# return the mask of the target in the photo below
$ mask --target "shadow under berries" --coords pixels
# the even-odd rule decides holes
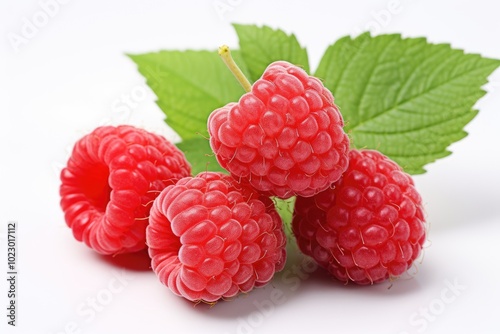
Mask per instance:
[[[115,267],[129,270],[134,271],[142,272],[151,271],[151,260],[148,254],[147,249],[141,251],[133,253],[120,254],[116,255],[103,255],[96,253],[94,255],[97,259]]]

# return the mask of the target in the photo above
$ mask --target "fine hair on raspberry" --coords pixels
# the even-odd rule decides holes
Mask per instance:
[[[236,296],[240,292],[248,292],[255,287],[263,286],[271,280],[275,272],[280,271],[284,266],[286,258],[286,240],[281,219],[269,198],[262,196],[250,187],[238,183],[228,175],[215,172],[204,172],[195,177],[187,177],[168,187],[157,197],[151,210],[150,221],[147,231],[147,241],[153,269],[160,281],[174,293],[194,302],[201,301],[211,303]]]
[[[120,126],[101,126],[77,141],[65,168],[61,171],[60,203],[65,215],[66,224],[72,229],[74,237],[99,253],[109,255],[135,252],[146,248],[145,235],[150,209],[154,200],[165,187],[190,174],[191,167],[180,150],[163,137],[132,126],[124,125]]]
[[[349,155],[350,159],[349,166],[340,180],[335,183],[333,188],[309,198],[297,198],[292,225],[294,234],[301,250],[308,255],[340,281],[361,284],[371,284],[381,282],[389,278],[397,278],[407,271],[421,252],[426,236],[422,199],[415,187],[413,179],[394,162],[380,152],[372,150],[352,150]]]

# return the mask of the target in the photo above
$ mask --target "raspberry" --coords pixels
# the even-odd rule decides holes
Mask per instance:
[[[165,187],[190,174],[190,167],[183,154],[172,144],[162,137],[131,126],[103,126],[96,129],[76,142],[66,167],[61,172],[62,185],[60,186],[61,206],[65,214],[66,223],[72,230],[75,238],[102,254],[130,253],[146,248],[145,239],[145,231],[151,206],[155,198]]]
[[[212,303],[222,298],[231,298],[240,292],[247,292],[270,281],[276,271],[280,271],[284,267],[286,256],[285,247],[286,241],[281,220],[270,199],[260,195],[252,188],[239,184],[228,175],[214,172],[203,172],[197,176],[183,178],[175,185],[167,187],[154,202],[146,235],[153,269],[162,283],[168,287],[176,294],[192,301],[201,301]]]
[[[340,281],[352,281],[359,284],[371,284],[400,276],[409,268],[420,253],[425,239],[425,225],[421,198],[414,186],[413,180],[394,162],[379,152],[370,150],[352,150],[349,155],[349,167],[335,187],[309,198],[297,198],[293,223],[293,231],[300,249],[306,254],[313,257],[318,263]]]
[[[238,103],[230,103],[212,113],[208,121],[208,129],[210,136],[210,144],[220,165],[229,171],[235,179],[249,183],[256,189],[267,194],[285,198],[296,195],[308,197],[326,189],[334,182],[338,180],[347,167],[349,140],[343,129],[343,120],[330,91],[324,87],[320,80],[307,74],[304,70],[287,62],[278,61],[269,65],[260,79],[256,81],[249,92],[242,96]]]

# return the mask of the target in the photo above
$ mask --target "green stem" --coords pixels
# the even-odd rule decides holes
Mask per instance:
[[[227,45],[223,45],[219,48],[218,53],[221,58],[228,68],[233,74],[237,80],[247,93],[251,91],[251,85],[249,81],[235,62],[231,55],[230,49]]]

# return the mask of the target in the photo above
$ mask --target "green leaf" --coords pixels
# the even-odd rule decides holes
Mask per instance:
[[[266,67],[271,63],[278,60],[284,60],[296,65],[300,66],[307,72],[309,72],[309,66],[307,53],[306,49],[299,44],[295,35],[288,35],[281,30],[274,30],[268,26],[258,27],[254,25],[247,25],[233,24],[239,38],[239,43],[242,56],[248,68],[250,75],[250,80],[255,81],[260,78]]]
[[[153,53],[134,55],[128,55],[138,66],[139,71],[146,79],[148,84],[158,97],[157,104],[166,115],[166,123],[184,139],[195,138],[200,134],[208,138],[207,125],[207,118],[214,109],[221,107],[230,102],[237,102],[244,92],[231,73],[220,59],[216,51],[161,51]],[[245,73],[245,65],[236,49],[231,53]]]
[[[452,49],[448,44],[430,44],[423,38],[403,38],[397,34],[372,37],[367,33],[354,38],[344,37],[327,49],[315,74],[324,80],[324,84],[332,91],[346,122],[346,129],[350,134],[354,147],[378,149],[400,164],[407,172],[415,174],[426,172],[423,167],[427,164],[450,154],[447,148],[450,144],[463,138],[468,134],[462,128],[478,114],[472,107],[486,92],[480,88],[487,82],[487,78],[500,64],[499,60],[484,58],[476,54],[466,54],[462,50]]]
[[[281,218],[284,224],[285,228],[287,228],[288,232],[291,232],[291,223],[293,218],[293,214],[295,205],[296,197],[292,197],[287,199],[281,199],[277,197],[272,197],[275,207]]]
[[[201,172],[208,171],[215,171],[227,173],[218,163],[211,149],[209,144],[209,140],[199,137],[195,137],[183,141],[175,145],[183,151],[187,159],[190,163],[192,168],[192,174],[196,175]]]

